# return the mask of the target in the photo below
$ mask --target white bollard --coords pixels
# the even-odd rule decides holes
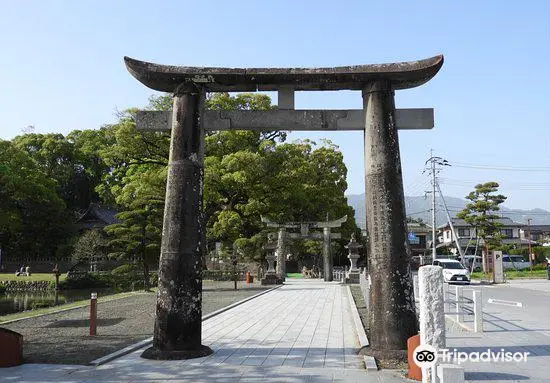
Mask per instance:
[[[441,364],[437,366],[437,376],[439,380],[439,383],[465,383],[464,368],[457,365],[447,364]]]
[[[459,286],[455,286],[455,305],[456,321],[459,322],[461,321],[460,312],[460,307],[462,299],[462,288]]]
[[[438,266],[424,266],[419,269],[419,299],[420,321],[420,345],[429,345],[438,350],[445,348],[445,319],[443,293],[443,288],[444,282],[442,268]],[[429,368],[422,368],[422,383],[431,383],[435,381],[432,378],[432,370]]]
[[[418,278],[418,275],[414,275],[413,278],[413,288],[415,299],[416,300],[420,299],[419,298]]]
[[[483,322],[482,299],[482,291],[480,290],[474,290],[473,292],[474,316],[474,332],[483,332]]]

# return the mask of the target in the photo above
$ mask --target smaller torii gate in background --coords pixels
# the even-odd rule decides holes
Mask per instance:
[[[323,240],[323,256],[322,254],[324,281],[333,281],[333,262],[331,252],[331,239],[341,239],[341,233],[331,233],[331,229],[341,227],[342,223],[347,222],[347,215],[339,219],[330,221],[308,222],[299,222],[277,223],[271,221],[266,217],[261,216],[261,221],[266,224],[268,228],[274,228],[278,229],[278,237],[276,255],[277,266],[276,271],[278,277],[284,280],[286,276],[286,268],[285,241],[287,237],[290,239],[308,239]],[[286,233],[287,229],[300,229],[300,233]],[[324,233],[309,233],[313,229],[322,229]]]

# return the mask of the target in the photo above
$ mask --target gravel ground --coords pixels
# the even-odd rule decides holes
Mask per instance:
[[[132,296],[98,304],[98,322],[97,335],[93,337],[89,336],[89,311],[88,307],[26,319],[3,325],[4,327],[23,334],[24,338],[23,354],[26,363],[87,364],[96,359],[152,336],[154,324],[155,306],[155,293],[139,293]],[[205,315],[274,286],[262,286],[258,283],[248,285],[239,281],[238,290],[233,290],[233,282],[223,282],[203,281],[203,302],[202,311]]]
[[[377,353],[373,352],[369,347],[365,347],[360,352],[365,355],[370,355],[375,357],[378,367],[382,369],[395,369],[406,370],[408,367],[406,359],[406,354],[405,352],[397,354],[392,357],[385,356],[383,357]],[[366,333],[368,338],[370,332],[368,326],[368,311],[359,285],[350,285],[350,289]]]

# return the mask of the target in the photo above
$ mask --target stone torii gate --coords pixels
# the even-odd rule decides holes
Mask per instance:
[[[143,353],[143,358],[172,359],[198,357],[213,352],[201,344],[202,258],[205,248],[205,226],[203,208],[204,134],[206,130],[239,129],[282,130],[364,130],[367,228],[370,238],[369,272],[371,280],[370,310],[371,348],[379,350],[406,350],[407,339],[418,332],[409,262],[410,254],[407,238],[401,165],[397,129],[431,129],[433,125],[433,109],[394,109],[394,91],[422,85],[434,77],[443,65],[443,55],[423,60],[397,63],[324,68],[270,68],[256,69],[171,66],[154,64],[125,57],[126,67],[133,76],[149,88],[174,94],[172,117],[163,112],[139,114],[137,118],[138,125],[151,126],[156,130],[171,128],[171,139],[161,252],[159,264],[159,281],[153,346]],[[203,107],[206,92],[279,91],[279,110],[261,111],[205,111]],[[294,110],[294,91],[361,90],[363,99],[363,110]]]
[[[261,221],[266,224],[268,228],[278,228],[277,257],[277,274],[283,281],[286,277],[285,240],[287,236],[291,239],[323,239],[323,272],[325,281],[333,281],[333,262],[331,254],[331,239],[341,239],[341,233],[331,233],[331,229],[340,227],[343,223],[347,221],[347,215],[339,219],[331,221],[275,223],[271,221],[266,217],[261,216]],[[300,233],[286,233],[286,229],[300,229]],[[323,233],[310,233],[310,229],[323,229]]]

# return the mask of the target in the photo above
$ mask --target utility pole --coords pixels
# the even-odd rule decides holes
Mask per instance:
[[[451,218],[442,192],[439,184],[437,182],[437,188],[438,190],[443,203],[448,221],[451,229],[452,235],[455,241],[459,255],[461,259],[461,263],[464,265],[465,263],[464,254],[460,245],[459,241],[459,237],[456,232]]]
[[[532,218],[527,218],[527,244],[529,247],[529,267],[530,267],[529,271],[533,274],[533,257],[531,254],[531,224]]]
[[[435,169],[435,161],[432,160],[431,163],[432,187],[432,261],[436,259],[436,205],[435,184],[436,180]],[[431,159],[433,157],[433,150],[430,150]]]
[[[437,156],[433,156],[433,150],[430,150],[430,157],[425,163],[426,166],[430,162],[430,167],[425,169],[423,173],[428,170],[432,178],[431,182],[432,186],[432,190],[430,192],[432,195],[432,257],[432,261],[437,258],[436,253],[436,194],[436,174],[442,169],[436,167],[436,165],[445,166],[450,166],[447,160]]]

